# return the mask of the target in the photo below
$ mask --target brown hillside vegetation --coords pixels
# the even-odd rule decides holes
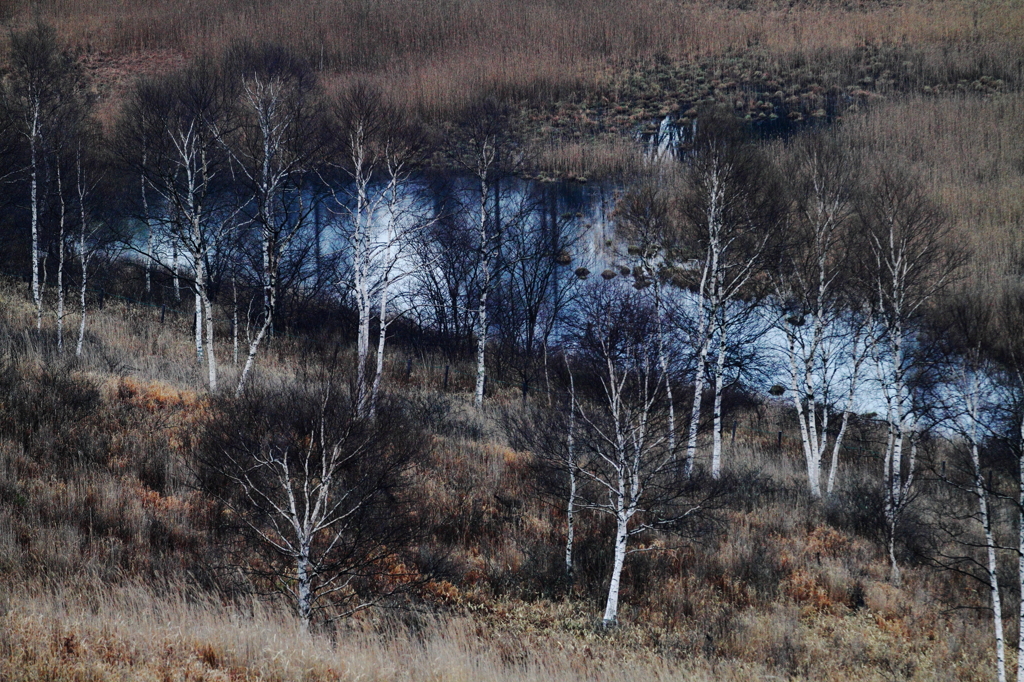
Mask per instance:
[[[475,416],[464,395],[437,396],[436,385],[407,387],[410,395],[433,405],[429,422],[437,434],[416,465],[418,476],[411,491],[426,535],[424,548],[444,556],[447,569],[420,588],[414,602],[395,612],[369,612],[326,632],[304,634],[284,602],[258,600],[247,587],[210,571],[227,557],[216,503],[194,489],[189,461],[196,426],[209,417],[209,401],[196,395],[202,372],[170,351],[156,368],[132,344],[138,335],[154,339],[176,328],[158,325],[159,311],[113,303],[97,314],[92,350],[78,363],[54,356],[49,333],[30,334],[31,316],[21,287],[4,286],[3,295],[4,421],[0,426],[0,568],[4,575],[0,604],[0,675],[6,680],[148,679],[375,680],[772,679],[959,680],[988,678],[984,615],[949,607],[975,606],[974,589],[950,575],[908,568],[902,589],[889,585],[886,560],[876,542],[879,521],[861,506],[875,479],[873,457],[844,459],[840,502],[824,509],[804,493],[797,453],[789,444],[778,450],[773,434],[740,436],[729,451],[737,470],[757,472],[711,534],[693,543],[665,539],[665,551],[636,555],[627,566],[622,627],[605,634],[596,624],[606,553],[601,522],[579,527],[582,572],[569,593],[556,580],[562,516],[534,492],[528,455],[503,447],[490,419],[519,401],[514,394],[494,396],[484,417]],[[140,358],[137,371],[110,358]]]

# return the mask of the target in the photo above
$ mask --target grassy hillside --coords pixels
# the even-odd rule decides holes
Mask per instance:
[[[519,396],[496,394],[481,415],[471,408],[469,393],[438,394],[436,381],[421,387],[415,374],[401,393],[426,409],[422,424],[435,435],[418,458],[410,492],[424,533],[420,550],[443,558],[442,568],[397,610],[370,611],[326,630],[303,633],[286,602],[258,599],[250,582],[223,573],[232,539],[215,502],[193,487],[193,437],[212,416],[210,398],[197,391],[202,374],[188,356],[183,323],[160,323],[158,310],[110,302],[95,318],[84,359],[57,357],[49,329],[35,334],[24,287],[5,284],[2,293],[3,420],[0,424],[0,605],[0,671],[7,680],[144,679],[394,680],[533,679],[987,679],[988,620],[972,608],[982,603],[968,581],[914,566],[911,554],[903,588],[892,587],[879,543],[880,520],[864,502],[874,498],[877,462],[852,449],[843,458],[839,495],[824,507],[807,496],[791,426],[780,450],[772,433],[755,433],[748,427],[785,422],[781,405],[738,417],[745,424],[728,452],[730,467],[749,479],[701,539],[685,542],[664,536],[664,550],[638,554],[628,562],[621,628],[604,633],[598,625],[608,559],[607,528],[595,517],[578,528],[579,575],[572,590],[557,578],[564,533],[564,514],[537,494],[529,454],[508,449],[496,420],[504,411],[518,409]],[[282,371],[267,374],[267,385],[288,386],[301,359],[282,342],[272,354]]]

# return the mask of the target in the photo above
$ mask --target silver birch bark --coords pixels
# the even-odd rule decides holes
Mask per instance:
[[[480,201],[478,223],[478,234],[480,253],[480,290],[477,307],[476,331],[477,339],[476,362],[476,373],[474,395],[475,404],[479,409],[483,403],[486,377],[486,347],[488,330],[487,307],[488,294],[491,284],[491,241],[492,235],[488,233],[488,216],[487,203],[490,192],[490,176],[495,157],[495,149],[485,142],[481,149],[477,173],[480,183]],[[493,232],[497,232],[499,226],[494,226]],[[497,196],[495,201],[501,201]]]
[[[58,353],[62,354],[64,349],[65,292],[64,284],[65,246],[65,232],[67,209],[59,160],[56,169],[56,181],[58,200],[58,259],[57,282],[58,297],[57,320],[57,343]]]
[[[32,278],[32,291],[33,299],[36,309],[36,322],[37,330],[41,330],[43,303],[39,272],[40,265],[39,258],[40,247],[39,224],[40,210],[38,192],[38,176],[39,170],[38,149],[40,134],[40,102],[34,98],[31,104],[31,113],[29,133],[30,155],[30,196],[32,252],[31,256]]]
[[[713,428],[713,445],[711,469],[711,476],[716,479],[720,478],[722,465],[722,400],[724,373],[727,345],[727,327],[724,323],[725,313],[723,309],[720,313],[720,320],[718,332],[718,351],[715,369],[714,399],[713,414],[714,419]]]
[[[80,299],[81,316],[80,320],[78,338],[76,346],[76,356],[82,356],[86,323],[86,299],[88,276],[88,265],[92,252],[87,247],[88,223],[85,202],[87,191],[81,163],[81,149],[79,149],[76,158],[76,167],[77,173],[76,180],[79,208],[80,227],[78,248],[81,266]]]
[[[979,518],[984,533],[986,554],[986,569],[992,610],[996,649],[997,678],[999,682],[1007,682],[1003,619],[1001,598],[999,586],[996,547],[989,507],[989,492],[986,488],[980,462],[978,428],[981,417],[979,404],[981,386],[976,372],[970,377],[964,376],[966,405],[969,422],[968,438],[970,442],[972,467],[974,478],[974,492],[978,502]]]
[[[1018,446],[1018,505],[1017,520],[1018,526],[1017,549],[1018,554],[1017,571],[1018,595],[1024,595],[1024,420],[1020,424]],[[1019,599],[1017,659],[1017,682],[1024,682],[1024,596]],[[1018,373],[1018,385],[1024,386],[1021,381],[1021,377]]]

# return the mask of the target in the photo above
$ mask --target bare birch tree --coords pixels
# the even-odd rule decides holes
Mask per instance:
[[[629,294],[615,284],[598,283],[589,291],[580,345],[581,371],[591,377],[589,395],[578,394],[577,417],[574,421],[573,445],[578,448],[579,506],[614,518],[613,562],[603,619],[606,628],[617,623],[623,566],[628,555],[648,548],[631,545],[631,539],[660,531],[679,531],[694,523],[721,492],[721,488],[709,485],[698,476],[683,478],[680,471],[682,463],[668,448],[664,376],[658,363],[656,331],[651,311],[643,306],[637,293]]]
[[[396,406],[379,409],[374,419],[359,418],[325,383],[306,381],[321,388],[274,393],[254,390],[220,406],[221,414],[207,426],[196,467],[204,487],[232,511],[237,526],[262,558],[240,562],[255,577],[257,589],[288,594],[304,627],[308,628],[314,619],[333,620],[377,604],[417,579],[406,552],[413,528],[403,516],[401,494],[408,468],[424,444]]]
[[[221,74],[209,62],[199,61],[182,71],[159,80],[144,80],[134,89],[122,113],[117,145],[121,155],[146,181],[165,207],[164,225],[173,243],[184,252],[192,271],[191,281],[196,302],[195,326],[197,359],[206,359],[209,390],[216,390],[218,385],[212,296],[209,263],[218,246],[233,229],[239,208],[226,188],[229,178],[227,157],[220,139],[227,131]],[[137,155],[144,147],[146,151],[146,164]]]
[[[498,279],[502,241],[509,217],[502,214],[503,206],[502,179],[511,176],[524,167],[526,160],[517,131],[517,122],[510,105],[489,97],[465,110],[455,126],[446,131],[446,152],[456,167],[467,172],[478,186],[475,229],[476,269],[475,334],[476,338],[474,403],[482,407],[486,377],[486,351],[490,327],[488,300]]]
[[[860,246],[855,236],[856,172],[853,158],[841,148],[836,138],[817,135],[797,141],[785,169],[793,193],[788,254],[774,273],[780,331],[784,334],[793,404],[797,415],[811,495],[822,497],[821,474],[826,452],[832,449],[825,493],[831,494],[835,485],[838,457],[847,431],[862,368],[870,350],[870,315],[856,293],[861,286],[855,267]],[[840,415],[839,432],[829,442],[832,417]]]
[[[936,294],[949,284],[962,260],[962,252],[955,252],[949,240],[949,223],[939,209],[927,198],[916,179],[905,170],[890,164],[882,164],[870,185],[860,210],[860,226],[869,241],[867,275],[875,324],[875,338],[871,343],[877,385],[886,409],[887,436],[883,460],[884,510],[892,582],[899,585],[900,573],[896,556],[896,539],[899,522],[911,499],[911,491],[916,475],[919,440],[918,422],[923,408],[915,398],[914,383],[924,361],[916,346],[918,325],[926,306]]]
[[[31,231],[31,289],[36,311],[36,328],[41,329],[43,313],[43,291],[41,254],[47,249],[43,221],[46,211],[45,198],[50,189],[46,158],[55,152],[55,141],[50,138],[59,130],[64,110],[76,103],[79,94],[80,76],[74,60],[60,49],[54,28],[42,23],[37,23],[24,31],[11,33],[11,59],[12,73],[6,89],[7,104],[15,114],[20,135],[28,145],[29,200]]]
[[[762,268],[776,251],[780,243],[784,204],[776,178],[762,155],[744,140],[733,124],[712,118],[701,125],[687,169],[681,199],[682,220],[673,265],[675,281],[695,292],[695,311],[691,336],[697,358],[694,379],[694,396],[688,430],[686,457],[687,471],[693,472],[705,381],[709,370],[714,379],[714,442],[712,456],[712,475],[717,477],[721,470],[721,402],[730,332],[750,314],[739,303],[741,296],[750,299]],[[716,353],[713,364],[708,360],[714,345]]]
[[[260,277],[263,294],[262,314],[255,333],[249,340],[245,362],[235,392],[237,396],[243,391],[253,369],[259,348],[274,324],[274,315],[278,302],[282,259],[300,231],[312,217],[318,201],[311,182],[324,158],[327,147],[319,85],[310,67],[292,54],[275,47],[251,48],[237,48],[228,60],[229,77],[239,80],[230,86],[233,91],[229,134],[217,133],[237,170],[245,202],[253,204],[248,216],[258,233],[262,257]]]
[[[355,299],[357,314],[357,350],[356,401],[359,414],[369,414],[374,410],[382,378],[390,298],[397,282],[409,275],[407,256],[417,234],[427,223],[407,203],[411,172],[417,159],[419,144],[418,135],[397,109],[389,104],[378,91],[361,82],[343,93],[334,106],[344,157],[340,166],[350,188],[345,194],[335,193],[334,210],[343,217],[338,226],[349,260],[343,277],[345,288],[351,290]],[[375,316],[379,325],[375,367],[370,380],[371,326]]]

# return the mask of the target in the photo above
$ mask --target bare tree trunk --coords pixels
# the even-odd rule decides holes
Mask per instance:
[[[84,200],[86,193],[84,180],[82,176],[81,157],[81,150],[76,157],[77,183],[80,213],[80,229],[79,252],[81,263],[81,274],[80,295],[81,317],[76,352],[76,356],[81,356],[83,349],[86,320],[86,299],[88,275],[88,266],[89,256],[86,249],[87,229],[87,218]]]
[[[692,474],[695,464],[696,451],[706,370],[711,341],[710,337],[705,337],[699,352],[694,382],[694,395],[688,432],[685,472],[688,476]]]
[[[80,321],[78,338],[76,348],[76,356],[80,357],[82,355],[86,325],[86,303],[87,281],[87,271],[88,261],[85,250],[85,231],[83,226],[82,237],[80,244],[81,273],[80,296],[81,317]]]
[[[978,498],[979,513],[985,536],[987,560],[987,575],[989,583],[996,647],[997,678],[999,682],[1006,682],[1007,678],[1006,673],[1005,650],[1002,606],[997,571],[996,547],[992,529],[991,519],[988,507],[988,492],[984,486],[984,481],[981,470],[977,443],[975,440],[972,444],[972,462],[974,466],[975,480],[975,491]]]
[[[565,568],[567,581],[571,584],[574,576],[573,558],[575,534],[575,509],[577,493],[577,480],[575,442],[576,397],[575,392],[574,378],[570,370],[570,410],[567,437],[567,465],[569,476],[569,495],[567,503],[567,538],[565,552]]]
[[[1017,515],[1018,529],[1018,595],[1024,595],[1024,421],[1023,419],[1020,424],[1019,437],[1019,448],[1020,455],[1018,463],[1019,467],[1018,480],[1018,511]],[[1017,662],[1017,682],[1024,682],[1024,596],[1019,599]]]
[[[142,174],[140,183],[143,214],[143,219],[147,237],[145,273],[145,291],[148,298],[152,293],[152,267],[154,256],[154,236],[149,214],[148,198],[146,191],[146,182],[145,175]],[[142,166],[146,166],[147,158],[145,146],[142,151]]]
[[[38,193],[38,161],[37,138],[39,134],[40,118],[40,104],[36,101],[33,105],[33,111],[31,127],[29,138],[30,146],[31,179],[30,188],[32,254],[31,258],[32,272],[32,294],[36,309],[36,318],[37,330],[41,330],[42,311],[43,307],[42,292],[39,277],[40,264],[39,259],[40,240],[39,235],[39,221],[40,213]]]
[[[232,283],[232,349],[233,347],[232,362],[233,366],[237,367],[238,363],[239,348],[238,335],[238,312],[237,289],[237,281],[233,272],[231,281]]]
[[[195,296],[195,304],[194,327],[195,333],[194,337],[197,359],[197,363],[202,364],[203,358],[203,311],[201,297],[199,291],[199,286],[197,281]]]
[[[851,412],[851,406],[853,390],[851,388],[851,399],[843,413],[840,430],[833,445],[829,472],[826,491],[827,495],[831,496],[834,490],[837,473],[839,453],[847,431]]]
[[[379,330],[376,354],[376,365],[370,398],[370,413],[371,417],[375,415],[384,366],[384,358],[387,330],[387,318],[386,320],[388,297],[388,287],[387,282],[385,282],[380,293],[379,320]]]
[[[308,543],[304,543],[301,554],[296,558],[296,578],[297,600],[297,609],[303,629],[308,630],[311,622],[312,610],[312,600],[311,577]]]
[[[206,318],[205,322],[206,332],[206,354],[208,366],[208,375],[210,392],[217,391],[217,367],[214,349],[214,328],[212,302],[209,297],[209,293],[204,284],[202,291],[202,303]]]
[[[58,227],[58,266],[57,279],[58,299],[57,322],[57,341],[58,353],[63,353],[64,343],[65,292],[64,283],[65,245],[66,203],[63,191],[63,185],[59,162],[56,169],[56,179],[59,204]]]
[[[713,478],[718,479],[721,475],[722,443],[722,399],[727,342],[726,337],[727,330],[723,320],[719,330],[719,346],[715,372],[714,404],[713,445],[711,473]]]
[[[481,256],[482,282],[478,305],[477,326],[477,337],[475,399],[475,403],[478,408],[483,404],[486,374],[485,355],[488,327],[487,314],[487,301],[490,282],[490,249],[487,225],[487,201],[489,194],[489,184],[486,178],[486,169],[481,174],[481,189],[479,223],[479,233]]]
[[[239,397],[243,392],[254,364],[258,349],[263,339],[266,335],[270,327],[270,317],[265,317],[257,332],[256,336],[249,342],[249,348],[245,364],[235,391],[235,396]],[[215,370],[211,368],[211,376],[215,374]],[[237,356],[237,335],[235,345]]]
[[[989,583],[996,648],[997,678],[999,682],[1006,682],[1005,646],[1001,598],[998,579],[996,549],[989,506],[989,492],[986,488],[981,467],[978,439],[978,428],[981,417],[979,404],[981,385],[976,373],[968,378],[966,370],[963,375],[967,416],[970,421],[968,434],[971,450],[971,460],[974,479],[974,490],[978,503],[979,517],[985,537],[987,579]]]
[[[621,576],[627,549],[628,529],[628,519],[623,508],[623,502],[620,498],[617,502],[620,507],[620,511],[617,515],[614,548],[614,555],[612,571],[603,619],[603,626],[607,628],[614,627],[617,623],[618,604],[621,584]]]
[[[181,298],[179,272],[179,256],[177,240],[173,234],[171,238],[172,254],[172,263],[171,267],[172,271],[173,288],[175,301],[180,304]]]

